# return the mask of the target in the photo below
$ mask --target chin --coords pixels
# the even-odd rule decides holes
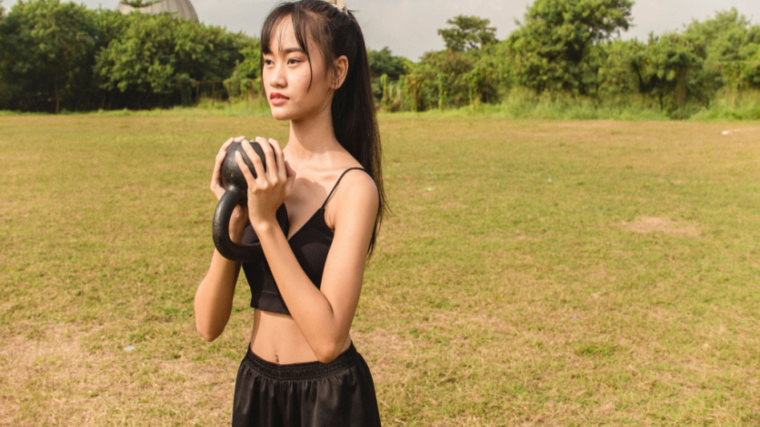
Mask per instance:
[[[280,109],[270,107],[270,111],[273,118],[277,120],[288,120],[292,119],[292,115],[287,113],[287,112]]]

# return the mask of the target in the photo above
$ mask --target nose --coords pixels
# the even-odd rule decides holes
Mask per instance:
[[[279,62],[270,69],[270,78],[269,85],[273,88],[284,88],[287,84],[286,74],[284,64],[281,65]]]

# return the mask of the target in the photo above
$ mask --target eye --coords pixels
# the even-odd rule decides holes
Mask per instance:
[[[264,65],[269,66],[273,65],[274,61],[272,59],[266,58],[264,60]]]
[[[299,59],[295,58],[289,58],[287,62],[289,63],[287,64],[296,64],[302,62]]]

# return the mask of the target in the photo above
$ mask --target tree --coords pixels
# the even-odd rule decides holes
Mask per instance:
[[[100,80],[102,89],[128,95],[131,106],[142,107],[175,103],[179,99],[187,101],[194,81],[222,81],[234,75],[236,65],[243,61],[247,73],[250,67],[240,51],[251,43],[241,39],[244,35],[228,33],[219,27],[198,25],[186,20],[176,19],[171,15],[129,14],[127,26],[122,37],[113,41],[98,53],[95,71]]]
[[[407,58],[392,55],[391,51],[387,46],[379,50],[368,49],[367,52],[370,71],[372,78],[372,88],[375,101],[381,104],[384,108],[389,109],[389,101],[391,86],[397,83],[402,75],[406,74],[411,67],[411,63]]]
[[[587,94],[590,86],[595,84],[587,77],[595,75],[594,65],[586,62],[592,45],[608,40],[614,35],[629,28],[633,2],[629,0],[537,0],[528,8],[524,24],[517,22],[520,28],[512,33],[509,40],[517,56],[517,72],[519,82],[539,93],[545,90],[561,90],[583,95]]]
[[[758,87],[756,82],[760,82],[760,68],[753,61],[760,46],[760,26],[753,26],[749,20],[733,8],[727,11],[716,12],[714,18],[701,22],[695,20],[685,28],[684,35],[694,47],[696,52],[705,63],[704,75],[704,83],[710,91],[717,91],[720,87],[725,88],[734,103],[739,93],[742,89],[749,87]]]
[[[0,37],[3,41],[3,58],[0,58],[0,66],[7,81],[12,81],[11,96],[30,105],[40,102],[33,99],[46,99],[51,93],[55,101],[54,111],[59,112],[63,100],[68,97],[73,97],[82,90],[80,84],[88,82],[91,71],[88,65],[88,60],[92,55],[94,43],[93,30],[94,14],[81,5],[55,0],[38,0],[17,3],[3,21]]]
[[[7,91],[7,81],[3,74],[6,67],[4,63],[7,59],[6,57],[7,47],[5,46],[3,34],[5,33],[3,24],[4,18],[4,9],[2,6],[2,0],[0,0],[0,110],[7,108],[7,102],[8,98]]]
[[[502,96],[506,94],[513,84],[514,55],[507,42],[503,41],[494,44],[490,44],[478,50],[470,50],[466,55],[470,57],[473,62],[472,68],[466,76],[469,86],[469,92],[470,104],[476,106],[482,103],[492,103],[499,102]]]
[[[155,0],[151,1],[147,0],[137,0],[133,1],[123,0],[119,3],[121,4],[129,6],[135,9],[138,9],[148,7],[152,5],[160,2],[162,0]]]
[[[432,108],[458,108],[468,104],[470,98],[468,76],[473,67],[472,60],[463,53],[449,50],[435,52],[426,52],[418,63],[414,65],[407,76],[406,85],[407,94],[411,100],[411,106],[414,111],[426,110]]]
[[[411,62],[405,58],[397,56],[393,56],[391,51],[387,46],[379,50],[368,49],[367,54],[368,56],[371,77],[379,77],[384,74],[388,75],[390,79],[398,79],[401,75],[405,74]]]
[[[615,40],[594,47],[601,63],[598,75],[598,95],[603,98],[622,98],[628,100],[627,95],[638,93],[640,88],[640,76],[634,72],[634,68],[646,49],[646,44],[636,39],[631,40]]]
[[[490,19],[484,19],[474,16],[459,15],[451,19],[447,20],[447,24],[451,25],[455,28],[439,29],[438,33],[443,39],[448,50],[460,52],[472,49],[478,49],[486,45],[498,42],[495,36],[496,27],[489,27],[490,23]]]
[[[241,97],[246,97],[262,91],[260,75],[261,61],[261,56],[260,39],[247,36],[242,33],[237,33],[235,37],[242,59],[238,61],[231,75],[224,82],[230,96]]]
[[[687,103],[691,98],[706,105],[708,100],[705,94],[704,84],[699,80],[700,64],[700,59],[694,46],[688,38],[682,35],[671,33],[658,37],[651,34],[645,50],[636,51],[632,65],[638,81],[639,93],[651,96],[659,102],[661,109],[674,117],[682,117]]]

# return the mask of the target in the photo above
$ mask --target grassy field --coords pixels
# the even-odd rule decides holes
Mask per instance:
[[[393,213],[385,223],[366,280],[352,334],[373,372],[385,426],[634,425],[759,425],[760,416],[760,123],[537,121],[403,115],[381,117],[387,190]],[[214,117],[199,111],[133,115],[1,116],[0,127],[0,425],[223,425],[229,422],[235,374],[251,329],[250,293],[241,278],[230,323],[220,340],[207,344],[194,331],[192,299],[212,253],[211,219],[215,203],[208,186],[214,156],[224,138],[241,134],[286,139],[287,125],[262,117]]]

